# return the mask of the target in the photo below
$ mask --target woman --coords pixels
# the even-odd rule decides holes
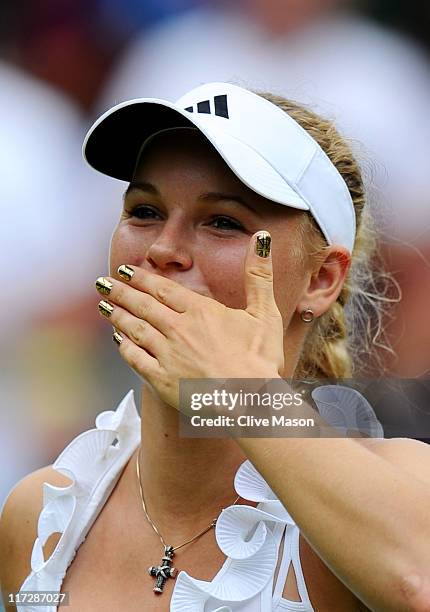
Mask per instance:
[[[266,94],[259,95],[225,82],[198,86],[175,103],[146,99],[121,104],[104,114],[90,130],[83,149],[88,162],[102,172],[130,182],[120,220],[110,243],[110,276],[97,279],[100,312],[115,329],[113,336],[122,357],[144,381],[140,420],[130,391],[115,410],[98,414],[95,428],[74,439],[53,464],[23,479],[8,497],[1,528],[3,593],[31,590],[69,592],[71,610],[166,610],[245,611],[296,610],[326,612],[430,610],[430,451],[425,444],[403,439],[224,438],[205,439],[181,437],[178,427],[179,378],[250,378],[347,377],[353,373],[351,354],[347,351],[344,305],[353,288],[352,266],[365,260],[369,249],[362,179],[349,149],[331,123],[289,101]],[[54,611],[57,604],[36,609]],[[43,512],[40,495],[45,480]]]

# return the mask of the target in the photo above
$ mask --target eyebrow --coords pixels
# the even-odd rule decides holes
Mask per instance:
[[[138,190],[146,191],[154,195],[160,195],[156,187],[152,183],[140,181],[131,181],[123,195],[124,199],[129,195],[131,191]]]
[[[208,192],[202,193],[199,197],[199,199],[207,202],[228,201],[235,202],[245,207],[258,216],[261,217],[261,212],[258,211],[239,195],[221,192],[215,191],[217,192]],[[143,181],[131,181],[123,196],[124,200],[132,191],[137,190],[145,191],[153,195],[157,196],[161,195],[157,188],[152,183]]]

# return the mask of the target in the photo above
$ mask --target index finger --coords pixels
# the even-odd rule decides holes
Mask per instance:
[[[179,313],[186,312],[200,295],[195,292],[182,286],[178,283],[172,280],[155,273],[150,272],[139,267],[126,264],[122,264],[117,271],[119,276],[129,284],[139,290],[147,293],[165,305]]]

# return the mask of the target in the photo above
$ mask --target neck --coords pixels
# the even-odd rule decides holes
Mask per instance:
[[[175,409],[161,401],[149,385],[145,384],[142,389],[140,467],[140,476],[147,512],[167,541],[171,535],[177,541],[179,533],[187,534],[209,525],[212,520],[218,516],[222,508],[231,505],[237,497],[233,483],[235,473],[246,457],[234,440],[230,438],[211,438],[201,439],[180,437],[179,432],[179,414]]]

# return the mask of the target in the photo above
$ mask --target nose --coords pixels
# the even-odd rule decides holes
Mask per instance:
[[[185,232],[185,228],[179,226],[179,224],[169,219],[163,226],[155,240],[149,246],[146,253],[146,260],[153,268],[161,270],[184,270],[188,269],[192,266],[191,245],[190,236]]]

